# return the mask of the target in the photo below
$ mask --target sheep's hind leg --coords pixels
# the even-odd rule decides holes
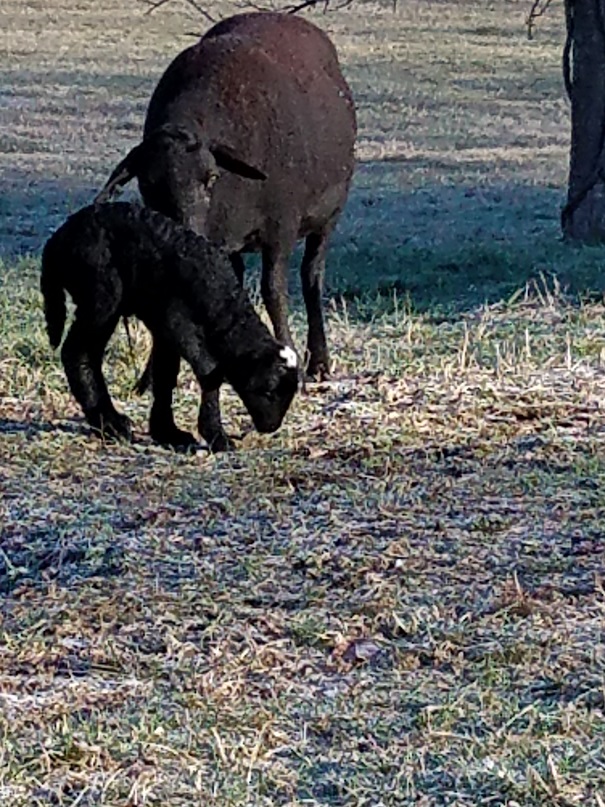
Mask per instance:
[[[317,233],[311,233],[306,239],[304,256],[301,266],[301,276],[303,295],[307,312],[308,330],[307,351],[308,355],[307,376],[311,378],[318,377],[322,380],[330,375],[330,361],[326,338],[322,306],[322,295],[326,253],[327,245],[330,229]]]
[[[151,372],[153,399],[149,423],[149,429],[152,439],[159,444],[171,446],[176,449],[186,449],[198,445],[195,437],[189,432],[179,429],[175,424],[172,407],[173,390],[176,388],[180,362],[179,354],[168,344],[164,341],[154,337],[151,358]]]
[[[71,391],[81,407],[88,422],[94,431],[106,439],[122,439],[130,441],[132,438],[130,421],[126,416],[116,411],[111,400],[102,371],[102,361],[106,346],[119,320],[117,315],[97,327],[90,325],[90,318],[85,322],[81,316],[77,316],[65,340],[61,353],[62,360]]]

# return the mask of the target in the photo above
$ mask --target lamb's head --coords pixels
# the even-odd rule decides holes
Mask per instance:
[[[147,135],[141,143],[132,149],[116,167],[95,200],[96,203],[109,200],[118,188],[136,177],[143,197],[148,206],[201,234],[205,234],[206,220],[213,186],[221,169],[249,179],[266,180],[265,174],[241,160],[225,145],[204,142],[200,135],[191,129],[181,125],[165,124]]]
[[[232,372],[226,371],[227,378],[241,399],[249,413],[257,430],[262,433],[274,432],[279,428],[288,409],[299,387],[301,372],[297,354],[292,348],[275,343],[259,355],[255,352],[244,358]]]

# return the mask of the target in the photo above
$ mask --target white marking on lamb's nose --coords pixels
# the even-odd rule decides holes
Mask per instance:
[[[287,367],[292,369],[298,367],[298,360],[296,352],[292,348],[288,346],[284,346],[280,351],[279,356],[285,360]]]

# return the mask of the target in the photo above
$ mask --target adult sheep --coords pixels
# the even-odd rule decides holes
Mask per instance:
[[[227,248],[239,277],[245,271],[241,252],[262,251],[261,293],[277,340],[293,348],[293,342],[288,323],[287,280],[289,259],[298,239],[306,239],[300,274],[308,322],[308,375],[324,377],[330,372],[322,308],[322,290],[327,242],[345,203],[353,171],[356,118],[351,92],[340,70],[336,50],[325,33],[302,17],[272,12],[255,12],[236,15],[215,25],[197,43],[177,56],[162,76],[149,103],[144,128],[144,138],[113,171],[99,197],[106,200],[118,186],[137,176],[144,203]],[[175,364],[168,345],[155,344],[141,387],[149,377],[149,368],[175,387],[177,375],[164,369]],[[154,438],[177,444],[187,438],[175,428],[170,407],[155,418]],[[207,417],[220,417],[218,393],[202,393],[202,409],[208,409]]]
[[[114,408],[102,372],[103,353],[120,317],[137,316],[147,325],[155,342],[166,341],[174,351],[191,365],[202,390],[216,390],[226,379],[239,395],[260,432],[271,432],[278,429],[298,387],[299,375],[297,356],[293,349],[278,343],[260,319],[236,275],[226,252],[153,210],[123,203],[89,205],[71,216],[47,241],[42,256],[41,285],[48,336],[53,347],[60,345],[66,318],[65,291],[69,293],[75,304],[75,318],[62,347],[61,356],[71,390],[93,429],[104,437],[130,439],[129,419]],[[219,421],[206,420],[200,411],[199,430],[212,451],[225,447],[227,438]],[[154,401],[165,392],[161,376],[153,372]]]

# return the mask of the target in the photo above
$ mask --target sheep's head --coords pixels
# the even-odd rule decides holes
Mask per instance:
[[[227,146],[203,142],[196,132],[180,125],[166,124],[153,131],[118,164],[95,200],[96,203],[109,200],[118,188],[136,177],[143,197],[148,206],[201,234],[205,234],[206,221],[213,185],[222,169],[249,179],[265,180],[265,174],[236,157]]]
[[[257,430],[262,433],[274,432],[279,428],[298,389],[301,375],[300,366],[296,352],[290,347],[277,344],[261,356],[253,355],[238,364],[239,368],[246,368],[243,372],[226,373],[227,378],[241,399],[249,413]]]

